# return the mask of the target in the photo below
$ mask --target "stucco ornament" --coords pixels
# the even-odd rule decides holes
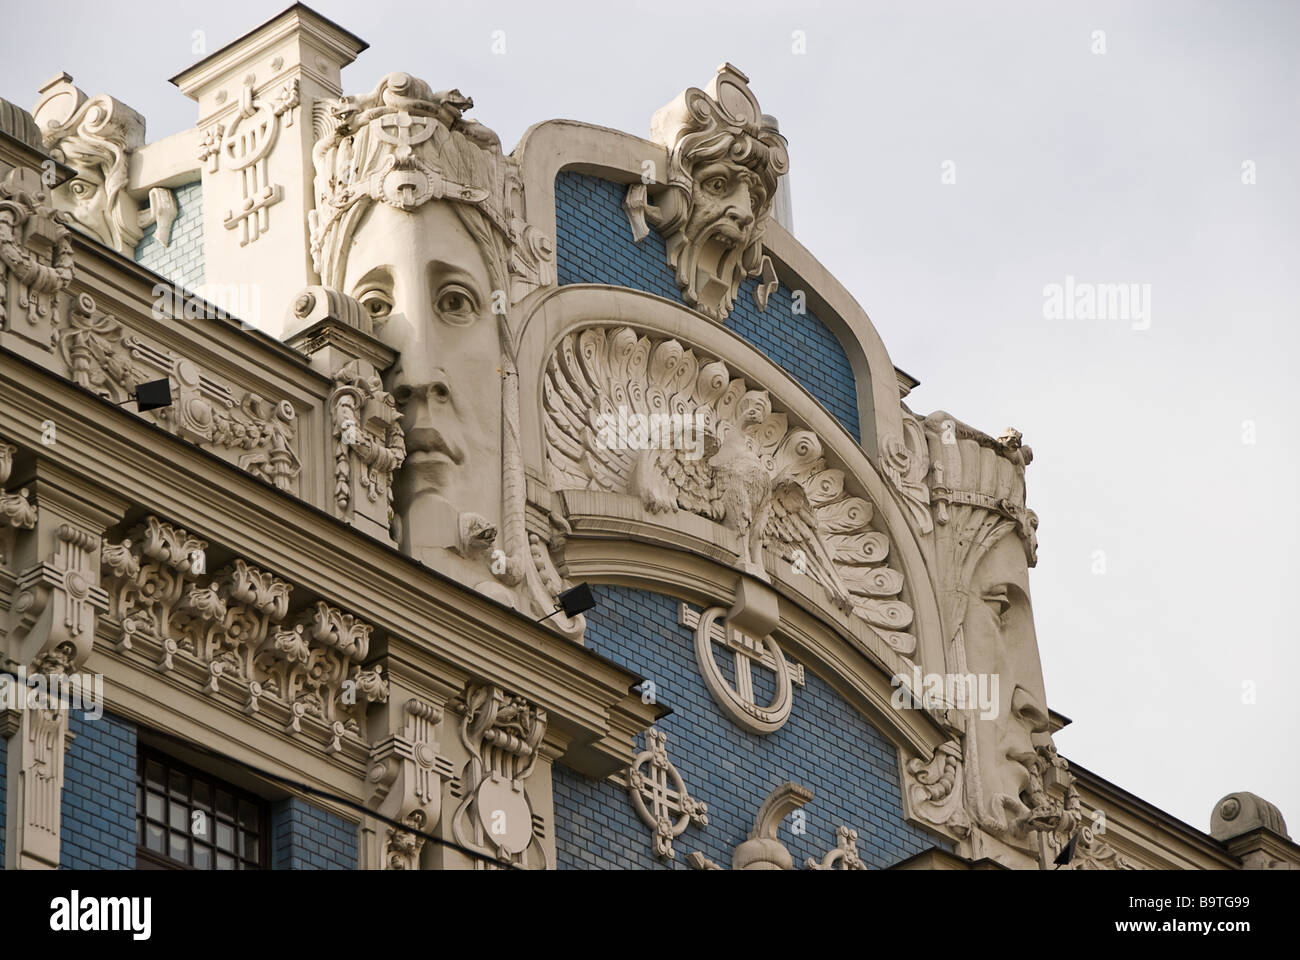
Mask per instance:
[[[549,359],[543,391],[549,477],[553,489],[605,490],[639,497],[647,513],[669,517],[678,511],[693,513],[732,529],[741,541],[739,568],[765,582],[771,579],[764,562],[764,548],[776,551],[790,564],[790,577],[808,577],[824,590],[832,604],[867,623],[890,647],[907,657],[916,650],[916,637],[908,631],[914,612],[902,598],[904,575],[886,564],[891,544],[886,534],[872,528],[873,506],[843,470],[827,464],[819,437],[774,407],[767,391],[732,373],[725,362],[700,355],[679,341],[641,334],[630,327],[591,327],[565,336]],[[619,420],[620,410],[641,416],[669,415],[699,431],[701,443],[696,449],[685,443],[651,445],[608,429]]]
[[[516,343],[509,316],[511,306],[530,291],[553,280],[553,245],[519,217],[521,180],[513,160],[503,156],[497,135],[464,115],[473,102],[455,90],[439,92],[405,73],[392,73],[367,95],[317,103],[313,109],[315,209],[309,214],[312,256],[322,284],[360,302],[378,338],[399,352],[399,360],[385,373],[385,388],[394,395],[404,432],[405,461],[393,479],[397,537],[403,551],[490,596],[537,616],[552,613],[559,576],[541,539],[525,529],[525,483],[521,451]],[[558,615],[546,624],[569,636],[580,636],[584,620]]]
[[[946,802],[953,786],[962,786],[968,819],[984,831],[1033,856],[1039,855],[1038,835],[1045,827],[1035,778],[1040,775],[1038,750],[1049,738],[1048,716],[1029,593],[1028,568],[1036,563],[1036,516],[1025,506],[1025,467],[1033,457],[1018,432],[1009,429],[995,439],[939,411],[924,419],[940,603],[949,671],[961,675],[987,675],[997,686],[997,713],[972,703],[954,705],[964,728],[963,750],[947,749],[937,753],[932,764],[915,764],[909,772],[913,802],[920,801],[919,812],[946,819],[949,825],[964,831],[965,823]]]
[[[730,64],[722,64],[706,90],[690,87],[652,117],[651,138],[669,150],[667,186],[651,197],[645,182],[630,187],[624,204],[637,242],[648,234],[647,221],[663,234],[669,266],[673,266],[683,301],[719,323],[730,314],[741,282],[754,275],[763,278],[754,295],[762,310],[776,284],[774,267],[762,250],[762,237],[780,179],[789,169],[787,146],[775,119],[762,113],[744,74]]]
[[[667,734],[652,728],[646,731],[647,750],[639,753],[627,770],[628,791],[639,818],[652,830],[655,856],[664,860],[673,860],[676,855],[672,841],[683,834],[689,825],[694,824],[702,828],[708,826],[707,805],[691,797],[682,776],[667,757]]]
[[[139,113],[108,95],[88,97],[72,84],[72,77],[62,73],[41,88],[42,97],[32,112],[52,157],[77,170],[77,176],[53,190],[54,207],[67,212],[77,228],[124,255],[132,257],[146,227],[156,223],[155,239],[165,247],[169,244],[172,225],[177,215],[177,205],[171,190],[157,186],[148,191],[149,207],[143,211],[129,189],[130,155],[145,144],[145,120]]]

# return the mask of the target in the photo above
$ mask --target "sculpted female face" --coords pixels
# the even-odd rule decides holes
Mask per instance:
[[[1028,788],[1036,751],[1031,735],[1048,731],[1048,717],[1028,589],[1028,573],[1023,545],[1014,533],[1003,536],[979,563],[971,582],[963,628],[968,671],[994,676],[998,691],[998,715],[986,719],[979,713],[970,714],[978,764],[979,794],[976,799],[982,819],[1011,826],[1011,833],[1026,839],[1024,819],[1031,801],[1022,795]]]
[[[386,379],[399,407],[408,454],[395,486],[395,508],[403,521],[402,548],[415,557],[446,570],[449,548],[456,551],[462,517],[473,513],[499,528],[501,516],[501,360],[498,318],[492,313],[493,293],[486,260],[450,202],[429,201],[409,213],[378,202],[367,211],[354,236],[346,267],[345,292],[360,302],[375,322],[375,335],[401,354]]]

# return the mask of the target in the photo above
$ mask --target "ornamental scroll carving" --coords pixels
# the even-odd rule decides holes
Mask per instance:
[[[37,508],[29,499],[29,491],[25,488],[15,492],[6,492],[5,485],[12,471],[13,461],[17,448],[0,440],[0,566],[8,561],[12,548],[13,533],[15,529],[34,529],[38,517]]]
[[[825,854],[820,861],[810,857],[805,862],[806,869],[815,870],[829,870],[860,871],[868,869],[860,857],[857,848],[858,831],[842,825],[836,830],[837,846]]]
[[[548,720],[547,713],[519,696],[510,695],[496,685],[471,683],[452,705],[461,715],[459,731],[461,740],[470,757],[459,778],[461,800],[452,818],[453,833],[458,843],[488,852],[505,863],[547,869],[548,860],[525,784],[534,771]],[[475,862],[476,869],[484,866],[480,860]]]
[[[296,494],[301,466],[297,453],[297,415],[290,401],[271,402],[250,391],[237,398],[230,388],[205,374],[194,362],[159,349],[131,333],[114,317],[99,310],[90,295],[81,294],[69,302],[66,323],[54,332],[58,351],[73,382],[117,404],[126,401],[140,383],[165,377],[171,381],[173,404],[143,416],[155,418],[161,426],[182,439],[226,453],[239,467],[285,491]]]
[[[548,361],[542,397],[551,489],[603,490],[637,496],[650,514],[694,513],[732,529],[741,539],[740,567],[760,579],[771,580],[762,560],[765,547],[778,551],[797,576],[805,574],[822,587],[836,606],[864,622],[898,653],[909,657],[916,649],[916,637],[908,631],[914,612],[902,598],[904,575],[887,565],[890,543],[885,533],[872,528],[873,505],[853,488],[844,471],[827,465],[818,436],[775,408],[767,391],[735,375],[723,361],[700,356],[676,340],[643,335],[629,327],[594,327],[566,335]],[[632,416],[659,417],[697,430],[700,450],[676,442],[652,446],[611,428]]]
[[[332,420],[335,448],[335,505],[339,515],[352,523],[360,513],[380,531],[386,531],[392,519],[393,475],[406,459],[406,447],[393,396],[383,389],[381,378],[373,365],[363,360],[351,360],[333,374],[335,385],[328,402]]]
[[[314,740],[327,754],[364,745],[364,714],[370,703],[387,701],[388,684],[380,665],[366,666],[372,627],[320,600],[290,617],[292,585],[237,558],[210,578],[206,573],[208,543],[151,515],[123,541],[105,545],[102,556],[104,582],[108,592],[108,618],[118,629],[117,650],[150,659],[157,672],[186,678],[201,685],[206,695],[236,701],[245,714],[262,716],[288,734]]]
[[[372,750],[368,784],[372,791],[369,804],[377,813],[411,827],[408,832],[389,825],[383,832],[382,849],[378,858],[378,868],[392,870],[419,870],[421,851],[426,840],[421,834],[430,832],[441,818],[442,784],[453,776],[453,765],[442,753],[434,731],[443,718],[443,709],[411,697],[404,706],[405,725],[396,733],[377,743]]]

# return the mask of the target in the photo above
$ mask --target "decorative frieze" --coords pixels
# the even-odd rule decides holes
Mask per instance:
[[[290,401],[271,402],[250,391],[237,400],[230,388],[203,373],[194,362],[158,348],[131,333],[114,317],[99,310],[90,295],[82,294],[70,301],[66,323],[54,333],[69,379],[117,404],[127,400],[140,383],[165,377],[171,382],[173,403],[148,415],[182,439],[223,452],[241,468],[287,492],[296,493],[301,466],[297,453],[297,414]]]
[[[676,858],[672,842],[692,824],[702,828],[708,826],[707,805],[691,797],[680,774],[667,757],[667,735],[651,727],[646,733],[647,749],[639,754],[627,770],[627,786],[634,808],[642,822],[652,829],[654,852],[659,859],[670,860]]]
[[[806,576],[823,588],[832,603],[863,621],[898,653],[909,657],[916,649],[911,606],[902,600],[903,574],[887,565],[891,542],[885,533],[872,528],[873,504],[851,488],[844,470],[828,466],[817,434],[791,423],[789,415],[774,408],[768,392],[733,374],[725,362],[700,356],[677,340],[641,334],[629,327],[591,327],[565,336],[547,362],[543,399],[549,478],[553,489],[603,490],[638,496],[648,514],[668,516],[685,510],[733,529],[741,541],[740,567],[761,580],[770,580],[762,555],[770,547],[789,563],[792,577]],[[650,437],[650,424],[657,424],[658,438]]]
[[[118,651],[145,657],[161,673],[188,678],[211,697],[236,701],[247,715],[263,715],[287,734],[309,736],[328,754],[365,741],[364,718],[368,704],[386,701],[389,688],[380,665],[366,667],[372,626],[320,600],[289,619],[292,585],[237,558],[204,583],[208,543],[151,516],[125,540],[105,547],[103,565],[109,593],[109,618],[119,627]]]

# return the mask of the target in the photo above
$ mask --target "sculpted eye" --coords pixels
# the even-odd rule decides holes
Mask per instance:
[[[78,179],[73,181],[68,188],[75,198],[82,199],[88,197],[94,193],[94,185],[87,181]]]
[[[439,294],[436,304],[437,310],[444,320],[451,323],[462,324],[469,323],[476,319],[477,305],[472,295],[463,287],[455,284],[446,286]]]
[[[984,595],[982,598],[990,607],[994,614],[1000,621],[1005,622],[1006,615],[1012,606],[1012,602],[1006,591],[995,591]]]
[[[384,291],[380,289],[372,289],[364,292],[357,298],[368,316],[373,320],[386,319],[392,312],[393,304],[391,297]]]
[[[728,181],[726,177],[722,176],[716,176],[708,179],[705,183],[705,189],[710,192],[719,195],[726,194],[728,187]]]

